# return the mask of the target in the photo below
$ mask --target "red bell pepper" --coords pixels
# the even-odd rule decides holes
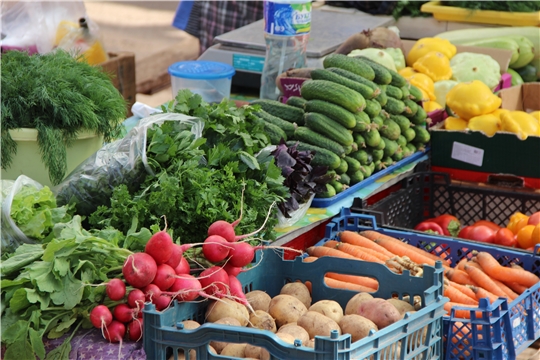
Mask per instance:
[[[431,221],[424,221],[420,223],[414,228],[414,229],[418,231],[429,232],[433,232],[442,235],[444,234],[444,231],[439,224],[436,223]]]
[[[438,224],[442,229],[444,233],[443,234],[448,236],[452,236],[454,237],[458,236],[461,226],[459,219],[452,215],[448,214],[443,214],[434,218],[426,220],[427,221],[434,222]]]

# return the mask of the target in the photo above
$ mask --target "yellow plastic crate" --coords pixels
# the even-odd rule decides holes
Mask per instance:
[[[512,12],[481,10],[473,10],[450,6],[441,5],[441,1],[431,1],[422,5],[421,11],[427,13],[432,13],[434,18],[440,21],[467,22],[472,23],[479,23],[510,26],[540,26],[540,12],[533,12],[529,13],[523,12]]]

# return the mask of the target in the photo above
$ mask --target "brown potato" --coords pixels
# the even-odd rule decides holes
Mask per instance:
[[[339,322],[343,316],[343,310],[339,303],[333,300],[322,300],[313,304],[308,310],[318,312],[330,318],[336,322],[339,323]]]
[[[290,323],[292,324],[287,324],[279,328],[279,329],[276,334],[283,333],[287,333],[291,335],[296,339],[300,340],[304,346],[307,342],[308,342],[310,338],[308,333],[303,327],[299,326],[295,323]]]
[[[378,328],[375,323],[368,319],[362,316],[353,314],[343,316],[339,324],[343,334],[347,333],[351,335],[351,341],[354,342],[359,340],[369,335],[370,330],[376,330],[377,332]]]
[[[305,346],[310,348],[314,348],[315,344],[315,339],[310,339],[305,345]]]
[[[270,355],[267,350],[262,347],[256,346],[249,344],[248,343],[245,349],[245,356],[249,358],[251,358],[263,360],[268,360],[270,359]]]
[[[414,307],[409,303],[403,300],[402,300],[395,298],[390,298],[392,299],[387,299],[388,302],[395,306],[402,316],[402,317],[406,314],[404,313],[415,311]]]
[[[313,338],[317,335],[322,336],[330,336],[331,330],[337,330],[339,334],[341,334],[341,330],[337,322],[325,316],[318,312],[313,311],[309,311],[298,319],[297,323],[306,330],[311,338]]]
[[[311,304],[311,295],[307,286],[300,282],[291,282],[293,283],[288,283],[284,285],[280,291],[280,294],[284,294],[293,296],[297,298],[304,304],[306,308],[309,308]]]
[[[184,330],[189,330],[194,329],[200,327],[200,324],[196,321],[190,320],[186,320],[181,323],[184,325]]]
[[[224,356],[228,356],[238,358],[244,358],[245,356],[245,349],[247,344],[245,343],[228,343],[223,349],[220,354],[220,355]]]
[[[209,322],[215,322],[220,319],[228,317],[234,318],[238,320],[241,326],[247,326],[249,319],[249,312],[245,306],[233,300],[225,298],[216,301],[211,301],[206,311],[206,320]]]
[[[226,318],[222,318],[214,322],[214,323],[223,325],[234,326],[241,326],[240,322],[235,318],[227,317]],[[221,352],[228,344],[229,343],[216,341],[212,341],[211,340],[210,345],[217,353],[221,353]]]
[[[275,321],[270,314],[264,311],[260,310],[256,310],[255,312],[250,315],[248,327],[256,328],[264,330],[268,330],[276,333],[277,329]]]
[[[271,301],[269,307],[269,313],[275,320],[278,328],[288,323],[295,322],[297,321],[299,317],[306,313],[308,311],[305,305],[297,298],[293,296],[289,295],[282,294],[274,297]]]
[[[396,307],[386,300],[381,298],[374,298],[369,300],[363,301],[359,306],[357,314],[365,317],[372,321],[377,325],[378,329],[382,329],[387,326],[392,324],[402,319],[402,317]]]
[[[360,292],[352,297],[348,302],[346,306],[344,314],[346,315],[353,314],[357,314],[357,309],[358,311],[359,306],[363,301],[373,299],[372,295],[366,292]]]
[[[246,298],[250,305],[252,306],[253,310],[261,310],[267,312],[268,312],[268,309],[271,298],[266,292],[258,290],[254,290],[247,293],[246,294]]]

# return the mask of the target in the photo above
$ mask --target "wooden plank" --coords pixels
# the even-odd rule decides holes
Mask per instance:
[[[100,65],[105,72],[109,74],[114,85],[119,91],[127,102],[127,115],[128,117],[132,115],[131,108],[136,99],[136,83],[135,60],[135,55],[130,52],[118,52],[114,53],[110,52],[109,55],[110,59]]]

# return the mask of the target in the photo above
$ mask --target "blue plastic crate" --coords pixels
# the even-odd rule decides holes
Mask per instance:
[[[491,304],[485,299],[479,303],[479,307],[472,311],[481,312],[483,316],[476,318],[471,312],[471,319],[456,318],[453,313],[443,317],[445,358],[470,360],[485,359],[495,359],[499,360],[514,359],[540,337],[540,284],[539,282],[510,303],[504,297]],[[341,214],[327,224],[325,237],[319,245],[330,239],[339,240],[339,232],[346,230],[355,231],[374,230],[426,250],[431,249],[439,256],[443,251],[451,264],[455,264],[464,257],[468,256],[474,251],[485,251],[490,253],[504,266],[514,263],[540,276],[540,264],[539,245],[533,252],[458,239],[444,236],[434,236],[419,232],[377,227],[375,216],[362,214],[351,214],[350,209],[342,209]],[[460,307],[459,309],[470,310]]]
[[[206,323],[194,330],[181,330],[177,324],[190,318],[203,324],[207,301],[188,303],[175,302],[174,306],[162,312],[156,311],[153,304],[146,304],[143,311],[144,325],[143,345],[148,358],[154,360],[167,359],[180,348],[188,355],[190,349],[196,349],[198,359],[225,359],[225,357],[209,354],[207,345],[211,340],[238,343],[248,343],[266,348],[274,359],[318,359],[322,360],[339,359],[442,359],[442,317],[444,313],[443,305],[448,300],[442,296],[442,267],[426,267],[423,277],[412,277],[409,273],[395,274],[380,264],[363,263],[353,260],[329,258],[322,258],[310,263],[304,263],[299,256],[294,260],[283,260],[281,255],[272,250],[257,251],[262,256],[258,266],[237,276],[244,286],[245,293],[256,289],[265,291],[272,297],[278,294],[284,284],[297,280],[312,282],[312,302],[325,299],[337,301],[343,307],[356,292],[329,288],[324,283],[324,273],[335,272],[346,274],[370,276],[378,280],[381,285],[373,296],[387,298],[397,295],[400,299],[409,294],[412,304],[414,296],[420,296],[423,307],[416,312],[408,314],[404,319],[376,332],[361,340],[351,343],[351,337],[347,334],[338,336],[337,332],[332,337],[315,337],[315,349],[286,343],[269,331],[249,328]],[[400,348],[400,357],[393,356],[395,348]],[[424,340],[420,340],[424,331],[427,331]]]
[[[429,152],[429,147],[422,151],[419,151],[395,163],[395,164],[375,173],[362,181],[352,186],[330,198],[314,198],[311,207],[318,208],[326,208],[350,196],[359,190],[372,184],[376,181],[400,168],[401,167],[420,159]]]

